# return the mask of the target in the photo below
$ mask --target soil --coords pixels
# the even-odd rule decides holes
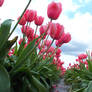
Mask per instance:
[[[65,84],[64,81],[64,79],[62,79],[58,82],[57,82],[56,86],[55,84],[51,91],[52,92],[69,92],[69,90],[70,86]]]

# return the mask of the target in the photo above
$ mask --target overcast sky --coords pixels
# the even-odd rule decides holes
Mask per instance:
[[[59,23],[64,25],[65,29],[65,32],[70,32],[70,33],[72,37],[72,39],[70,43],[66,44],[61,47],[62,51],[61,59],[65,61],[65,64],[68,64],[70,62],[74,62],[77,55],[84,52],[84,54],[86,50],[91,49],[92,51],[92,0],[32,0],[32,1],[29,7],[31,9],[37,10],[38,15],[41,15],[46,18],[45,19],[44,24],[48,22],[49,20],[47,16],[47,9],[48,3],[52,2],[53,1],[61,2],[62,4],[63,10],[58,20],[57,20],[53,22],[59,22]],[[0,18],[2,21],[8,18],[10,18],[16,20],[19,15],[20,17],[20,15],[22,12],[24,8],[28,2],[30,0],[5,0],[4,4],[0,9]],[[20,33],[19,28],[17,28],[14,34],[15,35],[19,35]]]

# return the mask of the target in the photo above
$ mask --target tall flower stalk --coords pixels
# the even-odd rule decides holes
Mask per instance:
[[[31,0],[29,0],[29,1],[24,10],[17,22],[9,35],[9,37],[7,38],[9,38],[16,28],[17,26],[24,14],[31,2]]]

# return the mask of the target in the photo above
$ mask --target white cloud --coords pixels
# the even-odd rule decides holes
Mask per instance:
[[[72,39],[75,40],[80,41],[78,42],[90,43],[88,42],[92,41],[91,39],[92,31],[92,16],[88,13],[83,14],[79,13],[76,13],[73,19],[68,18],[66,15],[62,15],[58,21],[61,20],[62,23],[65,27],[65,31],[67,31],[71,33],[72,35]]]
[[[27,4],[28,2],[28,0],[5,0],[3,5],[4,6],[0,7],[0,13],[1,11],[0,16],[0,17],[3,21],[4,20],[8,18],[15,19],[20,15]]]
[[[69,55],[67,55],[63,53],[62,53],[60,58],[62,62],[63,61],[64,61],[64,65],[63,65],[66,69],[69,65],[70,62],[72,66],[75,62],[76,63],[75,59],[77,59],[77,57]]]
[[[80,3],[84,3],[82,2],[87,3],[88,3],[92,0],[79,0]]]
[[[65,12],[70,11],[75,12],[79,7],[80,9],[80,5],[74,3],[73,0],[59,0],[62,4],[63,8],[64,13]]]
[[[47,16],[47,7],[49,3],[48,0],[35,0],[37,1],[33,1],[30,5],[29,8],[32,9],[36,10],[38,15],[41,16],[43,16],[45,19],[44,23],[47,23],[49,20]]]

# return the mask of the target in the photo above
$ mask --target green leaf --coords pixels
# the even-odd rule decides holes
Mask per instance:
[[[41,78],[44,83],[47,89],[48,88],[49,90],[50,87],[48,83],[47,82],[44,77],[41,77]]]
[[[9,50],[16,41],[18,37],[17,36],[12,40],[7,41],[0,52],[0,62],[3,62],[3,60],[7,55]]]
[[[16,65],[20,63],[24,63],[22,61],[26,60],[29,55],[31,54],[31,50],[32,50],[35,44],[36,40],[35,38],[31,43],[30,41],[30,44],[24,49],[23,50],[18,59],[16,63]]]
[[[28,92],[38,92],[38,91],[34,85],[30,83],[26,78],[23,82],[24,82],[24,85],[21,92],[27,92],[28,89]]]
[[[24,48],[25,42],[25,41],[24,39],[21,43],[17,53],[18,57],[20,55]]]
[[[16,70],[20,67],[25,63],[26,59],[29,59],[27,58],[31,55],[29,54],[32,54],[35,47],[35,42],[36,42],[38,38],[36,39],[35,39],[31,42],[30,42],[28,46],[24,49],[23,50],[19,56],[16,62],[16,64],[14,68],[12,69],[10,73],[13,74],[12,72]]]
[[[88,65],[88,69],[91,73],[92,71],[92,61],[88,60],[87,59]]]
[[[85,92],[92,92],[92,81],[90,81],[87,88],[83,91]]]
[[[39,77],[38,79],[32,75],[30,71],[29,70],[25,72],[26,76],[32,86],[33,84],[35,88],[39,90],[36,92],[50,92],[46,89],[48,88],[45,88],[43,84],[39,81]]]
[[[44,86],[36,77],[32,76],[32,81],[33,81],[35,86],[39,89],[39,92],[48,92],[46,88]]]
[[[16,46],[14,48],[14,55],[17,55],[18,47],[17,43],[16,41]]]
[[[0,65],[0,92],[10,92],[10,81],[8,73],[4,67]]]
[[[7,41],[0,52],[0,62],[3,61],[3,60],[6,56],[7,55],[9,50],[16,41],[18,37],[17,36],[12,40]]]
[[[75,91],[73,92],[83,92],[85,88],[81,88]]]
[[[6,20],[1,24],[0,29],[0,52],[1,50],[4,45],[8,40],[8,37],[10,30],[12,22],[12,21],[13,20],[10,19]]]

